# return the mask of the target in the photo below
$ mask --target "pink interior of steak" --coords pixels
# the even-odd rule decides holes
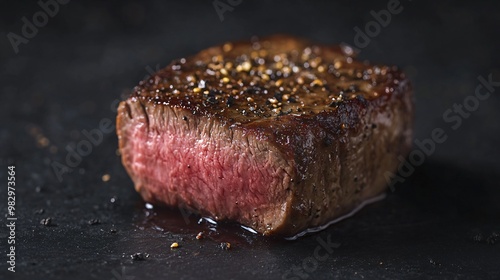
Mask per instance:
[[[203,209],[204,213],[219,219],[228,219],[237,220],[255,227],[272,227],[271,221],[279,221],[285,210],[282,206],[286,199],[284,190],[290,182],[290,162],[286,162],[277,151],[266,142],[258,140],[251,135],[245,135],[242,131],[225,128],[215,120],[198,116],[194,117],[189,111],[165,106],[142,106],[139,100],[127,100],[120,108],[119,122],[124,124],[120,132],[123,160],[138,190],[147,201],[157,201],[174,206],[184,205],[194,209]],[[132,118],[128,120],[120,120],[120,118]]]

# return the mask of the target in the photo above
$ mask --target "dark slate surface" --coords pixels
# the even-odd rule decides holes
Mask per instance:
[[[360,279],[444,278],[449,279],[500,279],[500,222],[499,153],[500,87],[486,99],[474,104],[473,96],[480,76],[500,82],[499,51],[500,10],[493,1],[439,1],[401,1],[402,12],[392,15],[389,24],[381,29],[359,53],[362,59],[402,66],[412,79],[417,101],[416,138],[422,140],[431,137],[433,129],[442,128],[447,136],[412,174],[382,201],[369,206],[353,217],[318,233],[293,242],[260,238],[229,225],[212,232],[206,222],[199,224],[196,216],[163,210],[148,210],[136,193],[116,154],[117,140],[113,132],[104,132],[102,141],[96,142],[89,154],[74,162],[74,168],[59,180],[52,167],[54,163],[68,164],[66,147],[80,143],[86,139],[82,132],[98,129],[100,122],[114,119],[113,105],[150,72],[169,63],[172,59],[192,54],[203,48],[226,41],[281,32],[303,36],[325,43],[347,43],[354,46],[355,26],[362,28],[374,18],[370,12],[386,8],[389,1],[372,1],[362,4],[303,1],[273,2],[243,0],[220,19],[211,1],[169,3],[158,1],[71,2],[59,6],[59,11],[25,44],[20,44],[17,55],[7,37],[10,31],[22,36],[23,17],[31,18],[41,9],[35,1],[14,4],[6,2],[1,6],[0,67],[1,90],[0,115],[0,181],[4,187],[0,188],[2,213],[7,213],[7,166],[15,163],[17,184],[16,273],[7,272],[6,260],[8,229],[2,225],[0,279],[250,279],[319,279],[323,278]],[[460,117],[453,112],[446,121],[443,114],[465,100],[471,110]],[[315,249],[329,239],[334,245],[331,251]],[[150,254],[145,260],[131,260],[134,253]],[[40,220],[52,217],[52,226],[42,226]],[[207,234],[203,241],[193,238],[200,230]],[[220,249],[220,242],[232,243],[231,250]],[[171,251],[171,242],[178,242],[182,246]],[[110,174],[109,182],[101,180],[104,174]]]

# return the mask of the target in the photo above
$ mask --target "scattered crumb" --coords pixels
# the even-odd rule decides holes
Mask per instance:
[[[430,263],[435,266],[441,266],[441,263],[439,263],[432,259],[429,259]]]
[[[483,235],[481,233],[477,233],[473,235],[472,240],[475,242],[481,242],[483,239]]]
[[[220,244],[220,246],[223,250],[227,250],[231,249],[231,244],[228,242],[224,242]]]
[[[108,182],[109,181],[111,176],[108,174],[104,174],[102,177],[102,181],[104,182]]]
[[[52,225],[52,219],[50,218],[44,218],[46,219],[42,219],[40,222],[40,224],[45,225],[43,226],[48,226]]]
[[[88,221],[88,224],[91,225],[96,225],[101,223],[102,222],[98,219],[92,219]]]
[[[203,232],[199,232],[196,236],[197,241],[198,240],[201,240],[203,237]]]
[[[48,138],[44,136],[40,131],[39,133],[34,135],[36,139],[36,143],[37,147],[42,148],[47,148],[45,147],[49,146],[50,142]]]
[[[38,147],[42,147],[43,148],[47,147],[50,143],[49,139],[43,136],[37,136],[37,143]]]
[[[496,232],[492,232],[491,235],[486,238],[486,243],[493,245],[493,244],[497,243],[500,239],[500,234]]]
[[[170,246],[170,248],[178,248],[179,246],[180,245],[176,242],[173,242]]]
[[[500,233],[497,231],[492,231],[488,234],[487,232],[477,230],[470,235],[471,240],[477,243],[484,243],[492,245],[499,242],[500,240]]]
[[[135,261],[142,261],[149,257],[149,254],[145,253],[147,254],[141,253],[135,253],[131,255],[130,254],[131,259]]]

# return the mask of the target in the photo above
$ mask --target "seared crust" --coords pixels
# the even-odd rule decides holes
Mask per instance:
[[[153,103],[184,108],[196,114],[215,117],[232,124],[249,124],[256,121],[269,120],[275,121],[276,117],[287,115],[309,117],[321,112],[334,112],[339,104],[354,99],[371,100],[392,94],[395,89],[404,88],[408,84],[398,85],[406,79],[395,67],[379,66],[360,62],[354,59],[354,53],[350,47],[324,46],[288,36],[274,36],[251,42],[228,43],[207,49],[190,58],[177,60],[158,72],[135,88],[134,96]]]
[[[144,122],[148,119],[147,107],[166,106],[204,118],[213,119],[222,126],[248,134],[275,147],[294,169],[287,175],[291,178],[285,192],[280,215],[278,220],[272,221],[264,217],[265,213],[251,220],[237,220],[253,227],[265,235],[276,234],[290,236],[308,228],[322,225],[335,218],[348,212],[361,202],[382,192],[386,187],[384,173],[393,171],[397,168],[399,155],[405,156],[411,147],[413,112],[413,99],[410,85],[404,74],[394,67],[369,65],[355,60],[353,51],[349,48],[324,46],[287,36],[274,36],[250,42],[230,43],[208,49],[190,58],[177,60],[137,86],[131,98],[120,105],[117,128],[121,150],[126,150],[126,124],[130,119],[129,106],[125,103],[138,102],[144,109]],[[141,176],[130,169],[131,159],[122,151],[124,164],[137,186]],[[154,200],[147,191],[140,190],[146,200]],[[194,209],[201,212],[205,209]]]

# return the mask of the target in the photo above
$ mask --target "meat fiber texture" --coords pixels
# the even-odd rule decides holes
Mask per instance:
[[[117,131],[123,164],[143,199],[151,203],[184,208],[219,221],[231,220],[252,228],[264,235],[293,236],[309,228],[319,227],[351,211],[365,201],[384,192],[388,184],[383,174],[397,170],[399,162],[398,157],[406,155],[411,147],[413,111],[413,98],[409,81],[398,68],[357,61],[351,47],[325,46],[288,36],[273,36],[244,42],[228,43],[205,50],[191,57],[179,59],[140,83],[129,98],[120,104],[117,119]]]

